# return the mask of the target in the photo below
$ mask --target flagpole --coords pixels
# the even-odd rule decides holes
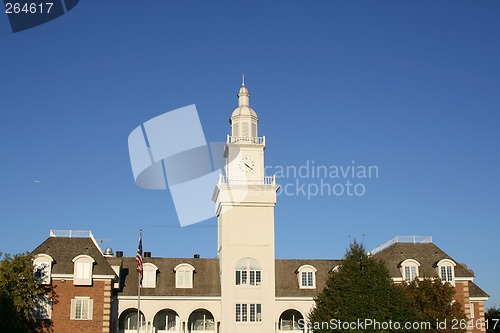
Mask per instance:
[[[140,260],[140,264],[138,261],[138,270],[137,268],[138,274],[138,304],[137,311],[138,309],[137,315],[138,313],[137,320],[137,333],[141,332],[140,331],[140,324],[141,320],[140,311],[140,301],[141,287],[141,283],[143,266],[142,259],[143,261],[142,254],[142,228],[140,231],[140,236],[139,247],[137,253],[136,260]],[[141,267],[140,272],[139,270],[139,266]]]

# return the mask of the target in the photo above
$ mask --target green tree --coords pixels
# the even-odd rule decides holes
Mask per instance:
[[[40,278],[43,272],[34,272],[32,258],[30,254],[17,254],[13,256],[6,254],[0,264],[0,332],[18,333],[37,331],[48,331],[52,328],[50,320],[37,320],[37,315],[42,310],[40,306],[40,301],[42,297],[47,296],[54,302],[55,298],[55,292],[51,286],[43,285]]]
[[[416,317],[402,287],[394,284],[385,265],[381,262],[367,255],[364,246],[354,241],[347,252],[343,262],[339,269],[331,272],[325,287],[315,298],[315,306],[309,315],[309,320],[315,332],[345,332],[347,323],[359,323],[363,324],[351,326],[346,331],[355,332],[402,332],[401,327],[395,327],[395,322],[401,324],[414,321]],[[392,326],[385,326],[393,322]],[[362,325],[371,323],[372,325]]]
[[[487,322],[487,332],[490,333],[500,333],[500,307],[490,307],[485,313],[485,319]]]
[[[419,322],[427,322],[431,324],[431,329],[425,330],[421,330],[427,332],[463,332],[467,331],[460,326],[466,324],[466,316],[461,304],[452,300],[455,293],[455,289],[451,284],[442,282],[438,277],[432,279],[426,278],[420,280],[416,279],[409,283],[403,285],[412,307],[415,311]]]

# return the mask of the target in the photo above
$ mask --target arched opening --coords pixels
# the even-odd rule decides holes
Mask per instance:
[[[279,330],[282,331],[298,331],[302,332],[303,330],[301,326],[299,324],[299,320],[303,319],[303,317],[299,311],[292,309],[288,309],[282,313],[279,319]]]
[[[203,309],[199,309],[194,311],[193,311],[189,317],[188,324],[188,332],[209,331],[215,332],[214,318],[210,311]]]
[[[154,318],[154,323],[153,321],[154,328],[153,333],[161,333],[169,331],[180,331],[180,325],[179,318],[178,314],[174,311],[169,309],[163,309],[156,314]]]
[[[257,286],[261,285],[262,278],[261,267],[259,263],[256,259],[252,258],[244,258],[239,260],[235,267],[236,271],[236,282],[235,280],[236,285],[248,285]]]
[[[138,313],[137,309],[131,308],[122,312],[119,318],[119,333],[131,333],[136,332],[139,324],[140,332],[146,332],[146,323],[144,315],[141,311],[140,316],[140,320],[138,324]]]

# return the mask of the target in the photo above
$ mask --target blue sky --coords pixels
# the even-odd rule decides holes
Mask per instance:
[[[499,275],[500,187],[500,60],[500,1],[308,1],[239,2],[235,1],[150,1],[146,4],[130,1],[83,1],[66,15],[37,28],[12,34],[5,14],[0,14],[0,108],[1,132],[0,215],[3,231],[0,251],[14,253],[32,250],[47,237],[50,229],[90,229],[102,244],[134,256],[140,227],[144,233],[144,249],[156,256],[189,257],[198,252],[204,257],[216,257],[216,219],[181,229],[169,192],[138,189],[133,180],[126,139],[133,128],[162,113],[194,103],[197,107],[207,141],[223,141],[229,130],[228,118],[234,108],[243,72],[251,95],[251,105],[260,117],[259,132],[267,137],[266,165],[300,166],[309,161],[319,165],[377,165],[380,177],[361,181],[367,189],[364,196],[279,196],[276,211],[276,256],[282,258],[341,258],[351,239],[363,240],[369,250],[397,235],[432,235],[435,243],[459,262],[464,262],[476,272],[476,282],[492,296],[489,305],[500,305]]]

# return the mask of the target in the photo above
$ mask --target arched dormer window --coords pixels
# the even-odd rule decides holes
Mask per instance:
[[[174,271],[176,275],[176,288],[193,288],[193,276],[195,269],[192,265],[185,263],[184,263],[177,265],[174,269]]]
[[[419,262],[413,259],[405,259],[400,265],[400,270],[404,281],[409,282],[419,277],[419,270],[420,264]]]
[[[256,286],[261,285],[262,279],[261,271],[261,267],[259,263],[256,259],[252,258],[244,258],[239,260],[235,267],[236,275],[236,285],[247,285]]]
[[[87,255],[79,255],[72,260],[74,264],[74,276],[73,285],[92,285],[92,277],[93,265],[95,261],[93,258]]]
[[[457,264],[453,261],[449,259],[441,259],[437,264],[437,268],[439,277],[440,277],[443,282],[448,282],[454,285],[454,276],[455,278],[454,269],[456,265]]]
[[[336,265],[336,266],[332,268],[329,272],[330,273],[338,273],[341,267],[341,265]]]
[[[296,271],[298,278],[299,287],[302,289],[315,289],[316,287],[316,278],[315,273],[316,275],[317,270],[316,268],[310,265],[303,265]]]
[[[51,270],[53,261],[54,261],[52,257],[46,254],[40,254],[36,255],[33,261],[34,269],[34,273],[36,277],[40,280],[42,284],[51,284]]]
[[[144,263],[143,266],[143,276],[142,287],[145,288],[156,288],[156,275],[158,270],[157,266],[151,263]]]

